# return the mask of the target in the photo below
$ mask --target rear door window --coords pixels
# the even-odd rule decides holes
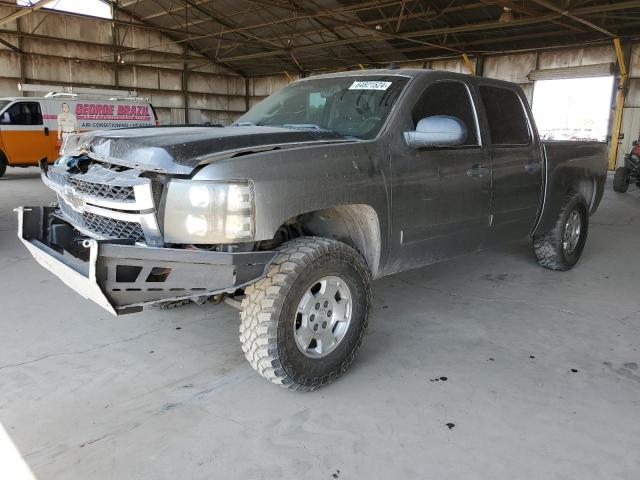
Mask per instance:
[[[480,86],[480,94],[486,114],[491,139],[494,146],[509,146],[528,145],[531,140],[531,135],[526,113],[520,97],[512,90],[505,88],[489,86]]]
[[[43,118],[39,102],[17,102],[11,106],[4,112],[0,118],[0,123],[11,125],[43,125]]]

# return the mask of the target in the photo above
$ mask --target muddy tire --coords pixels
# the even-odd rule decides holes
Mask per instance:
[[[552,230],[543,234],[534,236],[532,244],[534,254],[539,264],[546,268],[558,271],[565,271],[571,269],[578,261],[582,253],[587,238],[589,217],[587,203],[581,195],[568,195]]]
[[[0,177],[1,177],[5,174],[7,166],[7,162],[6,158],[2,152],[0,152]]]
[[[360,254],[342,242],[316,237],[302,237],[283,244],[264,278],[245,289],[245,297],[242,301],[240,339],[247,360],[257,372],[271,382],[296,391],[312,391],[335,380],[346,372],[356,357],[368,324],[371,306],[371,279],[369,271]]]
[[[613,188],[615,192],[619,193],[623,193],[627,192],[629,185],[629,176],[630,172],[627,167],[619,167],[615,172],[613,182]]]

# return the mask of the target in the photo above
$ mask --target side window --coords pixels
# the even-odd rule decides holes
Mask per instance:
[[[467,87],[462,82],[443,81],[434,83],[427,88],[416,104],[412,112],[412,117],[414,128],[422,118],[437,115],[443,115],[455,117],[464,123],[467,129],[467,137],[465,143],[466,146],[477,146],[479,143],[478,139],[476,118]]]
[[[492,144],[497,146],[516,145],[528,145],[531,140],[530,132],[526,114],[519,96],[514,91],[504,88],[488,86],[480,86],[480,93],[486,114],[491,138]]]
[[[7,109],[3,114],[0,123],[14,125],[42,125],[43,121],[40,104],[36,102],[18,102]]]

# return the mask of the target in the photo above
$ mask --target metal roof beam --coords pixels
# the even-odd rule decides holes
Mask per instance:
[[[567,17],[573,20],[589,27],[597,31],[613,38],[617,37],[615,34],[597,25],[574,14],[569,11],[570,10],[563,9],[545,0],[533,0],[533,2],[548,9]],[[609,10],[609,8],[605,8],[605,10]],[[613,7],[613,4],[608,6]],[[577,11],[578,9],[574,10]]]
[[[0,26],[30,14],[51,4],[57,0],[42,0],[32,6],[28,7],[20,7],[14,6],[19,10],[1,19],[0,20]]]
[[[402,37],[411,38],[416,38],[434,36],[446,34],[478,31],[495,30],[542,23],[561,18],[564,14],[554,12],[534,17],[520,19],[505,23],[496,21],[446,27],[410,32],[406,32]],[[295,53],[305,51],[332,47],[340,45],[348,45],[356,43],[375,42],[382,40],[377,34],[359,37],[300,46],[291,48]],[[582,15],[594,13],[640,7],[640,0],[618,2],[614,4],[599,5],[577,8],[572,12],[576,15]],[[220,61],[233,62],[252,59],[265,58],[278,54],[289,53],[283,50],[272,52],[263,52],[220,58]]]
[[[176,44],[181,43],[185,44],[189,48],[200,55],[202,55],[204,59],[210,60],[212,64],[217,64],[239,75],[246,76],[245,72],[212,57],[206,54],[202,54],[188,39],[182,39],[167,33],[163,33],[170,39],[173,40]],[[147,24],[147,22],[142,18],[122,7],[118,4],[117,0],[106,0],[110,2],[114,9],[121,12],[140,23]],[[126,54],[128,50],[121,50],[120,54]]]

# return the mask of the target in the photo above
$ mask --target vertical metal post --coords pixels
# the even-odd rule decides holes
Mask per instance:
[[[475,75],[478,76],[483,76],[484,72],[484,64],[485,56],[479,53],[476,57],[476,62]]]
[[[184,123],[189,125],[189,105],[188,82],[188,65],[186,61],[183,65],[182,78],[182,92],[183,96],[184,116]],[[188,53],[188,49],[185,45],[184,52],[185,60]]]
[[[23,36],[21,34],[22,32],[21,19],[17,17],[16,21],[18,36],[17,45],[20,51],[18,55],[19,66],[20,72],[20,83],[25,84],[27,79],[26,78],[26,67],[25,60]]]
[[[619,38],[614,38],[613,42],[616,52],[619,70],[619,77],[616,97],[614,117],[608,163],[609,170],[615,170],[622,123],[623,109],[624,111],[625,91],[628,77],[627,66]]]
[[[250,79],[249,77],[245,77],[245,112],[249,110],[250,108]]]
[[[114,81],[114,85],[119,88],[119,64],[121,60],[119,53],[119,30],[116,24],[117,16],[116,2],[110,4],[111,10],[112,20],[111,25],[112,43],[114,48],[113,57]]]

